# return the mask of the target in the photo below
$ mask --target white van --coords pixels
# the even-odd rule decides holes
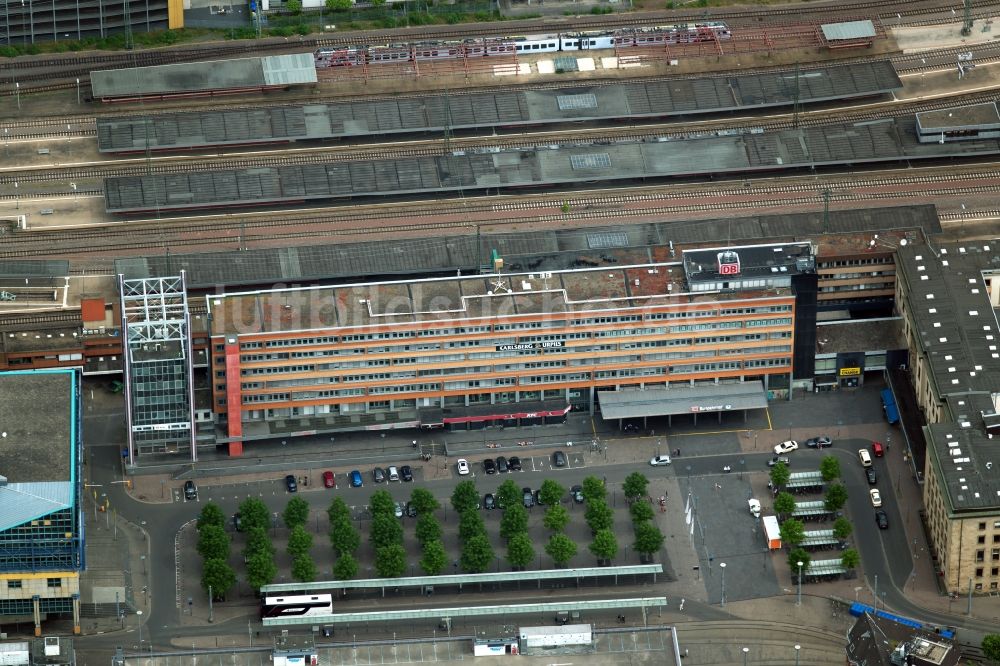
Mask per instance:
[[[858,453],[861,463],[863,467],[869,467],[873,464],[869,452],[865,449],[859,449]]]
[[[400,479],[397,467],[391,465],[388,469],[388,480],[391,482],[398,482]]]

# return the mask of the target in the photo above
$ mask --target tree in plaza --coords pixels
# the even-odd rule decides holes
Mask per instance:
[[[618,544],[613,532],[609,529],[603,529],[596,532],[593,542],[589,545],[589,550],[601,561],[614,559],[618,552]]]
[[[648,489],[649,481],[647,477],[639,472],[632,472],[626,478],[623,484],[623,492],[626,498],[633,500],[638,498],[645,497],[649,495]]]
[[[553,532],[562,532],[571,519],[566,508],[559,504],[555,504],[548,508],[543,518],[543,523],[546,528]]]
[[[351,8],[352,4],[351,0],[326,0],[325,5],[328,10],[337,12],[349,10]]]
[[[303,526],[308,522],[310,508],[308,502],[301,498],[296,496],[289,500],[282,515],[283,521],[285,525],[289,530],[293,529],[297,526]]]
[[[519,505],[521,501],[522,491],[513,480],[507,479],[500,484],[495,495],[499,507],[505,510],[515,505]]]
[[[401,544],[397,543],[393,543],[376,549],[375,558],[374,562],[376,571],[380,577],[387,578],[396,578],[402,576],[406,568],[406,555],[405,550]]]
[[[771,482],[774,488],[783,488],[788,483],[791,473],[788,467],[785,463],[778,463],[772,466],[769,474]]]
[[[244,530],[248,532],[257,527],[265,530],[271,526],[271,515],[266,505],[258,498],[250,497],[243,501],[239,507],[239,512]]]
[[[358,575],[359,566],[355,557],[351,553],[346,553],[339,556],[333,568],[333,575],[338,580],[349,580],[354,578]]]
[[[794,512],[796,503],[794,498],[789,492],[780,492],[775,498],[773,507],[776,513],[780,515],[789,515]]]
[[[317,568],[312,558],[307,554],[293,559],[291,570],[292,577],[299,582],[311,582],[315,580],[317,575]]]
[[[1000,661],[1000,634],[986,634],[981,643],[981,648],[986,658],[996,661]]]
[[[272,583],[277,574],[277,568],[272,554],[268,552],[257,552],[246,557],[246,563],[247,583],[256,591],[265,585]]]
[[[661,531],[650,521],[635,523],[634,531],[635,535],[634,549],[641,554],[650,555],[659,551],[663,544],[665,538]]]
[[[351,517],[350,509],[344,500],[340,496],[336,496],[331,502],[331,503],[327,510],[330,525],[335,524],[340,518],[344,518],[350,521]]]
[[[479,494],[474,483],[470,480],[467,480],[459,482],[453,492],[451,498],[451,502],[455,511],[460,514],[469,509],[478,509],[480,500]]]
[[[466,510],[460,514],[458,530],[459,537],[462,542],[466,541],[473,536],[486,534],[485,525],[483,519],[478,510]]]
[[[416,510],[419,516],[432,514],[440,508],[440,503],[432,493],[424,488],[418,487],[413,490],[410,499],[410,503]]]
[[[214,600],[220,600],[224,598],[226,594],[236,583],[236,577],[235,573],[225,560],[212,558],[214,559],[207,559],[203,562],[202,585],[206,592],[211,588],[211,593]]]
[[[841,565],[846,569],[851,570],[856,569],[860,561],[859,552],[855,549],[848,549],[843,551],[841,558]]]
[[[545,547],[545,551],[552,559],[557,567],[565,567],[568,562],[576,555],[577,549],[577,544],[563,533],[556,533],[551,536]]]
[[[779,531],[782,543],[789,547],[794,547],[800,544],[805,538],[805,531],[803,522],[797,519],[789,518],[782,522],[780,525]]]
[[[582,492],[585,502],[589,504],[596,501],[606,501],[607,493],[606,487],[602,479],[595,476],[587,476],[582,483]]]
[[[801,548],[794,548],[789,552],[788,559],[789,566],[792,571],[793,577],[797,582],[797,577],[799,572],[797,563],[801,561],[803,574],[806,572],[811,561],[811,557],[808,552]]]
[[[502,537],[508,540],[518,533],[526,533],[528,525],[528,512],[520,502],[507,506],[501,519],[500,524],[500,533]]]
[[[488,538],[485,534],[478,534],[464,541],[460,558],[460,562],[463,570],[470,573],[481,573],[486,571],[495,557],[494,552]]]
[[[254,555],[263,553],[273,558],[276,550],[265,529],[255,527],[247,531],[247,539],[243,554],[248,558]]]
[[[507,554],[506,558],[514,570],[524,570],[535,558],[535,553],[531,539],[526,533],[517,533],[508,541]]]
[[[442,536],[442,528],[440,523],[434,515],[430,513],[421,513],[416,521],[415,532],[416,536],[419,542],[425,546],[430,542],[440,540]]]
[[[847,500],[848,495],[846,488],[843,484],[832,484],[827,490],[824,500],[824,505],[827,511],[837,511],[843,507]]]
[[[853,532],[853,527],[849,520],[843,517],[840,517],[835,520],[832,528],[834,537],[841,540],[845,539]]]
[[[311,534],[301,525],[296,525],[291,531],[288,538],[287,550],[293,559],[307,555],[312,546],[313,538]]]
[[[210,524],[215,525],[221,528],[225,529],[225,517],[219,506],[212,502],[208,502],[203,507],[197,519],[197,527],[199,531],[205,526]]]
[[[230,538],[223,528],[217,525],[212,524],[208,524],[199,530],[199,536],[197,546],[197,552],[206,560],[216,559],[224,561],[228,560],[230,552]]]
[[[442,542],[438,539],[434,539],[424,543],[420,565],[425,574],[430,575],[438,575],[447,567],[448,560],[446,552]]]
[[[613,523],[613,512],[604,501],[596,501],[594,502],[588,502],[585,512],[585,519],[594,534],[602,530],[611,528]]]
[[[360,546],[360,533],[351,521],[349,517],[339,516],[331,525],[329,534],[332,547],[339,557],[342,557],[349,554],[353,555]]]
[[[371,522],[370,533],[370,540],[373,546],[377,549],[402,542],[403,536],[402,526],[399,520],[392,514],[375,514]]]
[[[395,510],[395,502],[389,492],[385,490],[378,490],[372,493],[369,502],[370,511],[373,516],[382,513],[394,516]]]
[[[633,524],[637,525],[643,522],[652,520],[655,514],[651,505],[647,502],[634,502],[629,508]]]
[[[820,465],[820,470],[823,480],[828,483],[841,476],[841,470],[839,460],[833,456],[826,456],[822,458]]]
[[[566,492],[566,488],[557,482],[551,479],[545,479],[542,483],[539,490],[539,496],[543,505],[550,506],[559,504]]]

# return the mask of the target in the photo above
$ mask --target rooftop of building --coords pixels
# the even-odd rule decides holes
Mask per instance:
[[[995,102],[977,104],[923,112],[917,114],[918,125],[924,130],[938,130],[943,131],[975,127],[988,126],[996,127],[1000,125],[1000,116]]]
[[[897,350],[906,348],[906,342],[903,333],[903,320],[899,317],[890,318],[817,322],[817,354],[827,354],[882,350]]]
[[[815,272],[815,264],[811,244],[807,242],[779,243],[692,249],[683,251],[683,259],[686,276],[690,283],[707,281],[712,282],[734,278],[749,280],[756,278],[765,279]]]
[[[31,277],[35,278],[46,277],[57,277],[62,278],[69,274],[69,261],[59,260],[13,260],[5,259],[0,265],[0,277],[7,278],[20,278]]]
[[[79,325],[70,327],[48,328],[37,328],[32,331],[19,330],[15,332],[7,332],[0,334],[0,350],[9,353],[17,353],[33,351],[58,351],[64,349],[74,349],[80,346],[79,337],[81,333]]]
[[[871,20],[858,20],[845,22],[829,23],[821,25],[821,30],[825,39],[832,41],[868,38],[876,36],[876,30],[874,24]]]
[[[888,666],[905,663],[915,666],[954,666],[961,662],[961,651],[953,642],[927,631],[915,629],[889,619],[866,613],[859,617],[848,633],[847,658],[849,664],[872,666]],[[898,654],[899,660],[891,659],[894,651]]]

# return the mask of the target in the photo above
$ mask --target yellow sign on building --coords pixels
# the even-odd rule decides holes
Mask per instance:
[[[847,367],[839,369],[839,374],[841,377],[850,376],[857,376],[861,374],[861,369],[858,367]]]

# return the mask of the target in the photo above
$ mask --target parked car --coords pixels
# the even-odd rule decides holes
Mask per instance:
[[[871,485],[876,485],[877,481],[876,473],[873,467],[866,467],[865,471],[868,483]]]
[[[289,474],[285,476],[285,481],[286,489],[289,493],[293,493],[297,492],[297,481],[294,475]]]
[[[411,502],[407,502],[405,508],[407,517],[413,518],[417,517],[418,513],[415,505]]]
[[[552,455],[552,463],[553,467],[561,468],[566,466],[568,461],[566,455],[561,451],[555,451]]]
[[[494,460],[489,458],[483,460],[483,468],[485,473],[489,475],[496,474],[497,470],[496,464]]]
[[[496,465],[498,473],[505,473],[509,472],[509,468],[508,463],[506,457],[500,456],[496,458]]]
[[[748,501],[749,513],[753,516],[759,519],[761,511],[761,505],[759,500],[751,498]]]
[[[397,467],[391,465],[388,469],[388,481],[393,482],[398,482],[400,479],[399,473]]]
[[[374,483],[383,483],[386,479],[386,475],[384,469],[377,467],[372,470],[372,475]]]
[[[468,475],[470,472],[468,461],[465,459],[458,459],[456,464],[457,466],[457,470],[459,475]]]
[[[531,489],[527,487],[522,489],[522,498],[523,504],[525,508],[530,508],[534,506],[534,498],[533,493]]]
[[[780,463],[787,465],[785,466],[790,465],[790,460],[788,456],[773,456],[768,462],[768,466],[772,467]]]
[[[832,439],[827,436],[820,436],[818,437],[810,438],[805,443],[808,448],[828,448],[832,446]]]
[[[198,498],[197,488],[193,480],[186,480],[183,487],[184,495],[185,499],[190,501]]]
[[[323,482],[325,488],[333,488],[336,486],[334,473],[331,471],[325,471],[322,476]]]
[[[658,455],[651,458],[649,462],[650,466],[658,466],[669,465],[671,464],[671,460],[669,455]]]
[[[519,457],[515,456],[511,456],[508,460],[508,465],[511,471],[522,471],[522,467],[521,462]]]
[[[879,490],[877,488],[873,488],[869,490],[870,499],[873,506],[877,508],[882,506],[882,502]]]
[[[535,491],[534,495],[535,503],[540,506],[542,506],[545,504],[542,500],[541,491],[540,489]]]
[[[411,467],[407,465],[402,465],[399,470],[400,476],[403,482],[413,482],[413,476]]]
[[[402,518],[404,514],[404,510],[402,502],[395,502],[394,509],[395,517]]]
[[[886,512],[882,510],[875,511],[875,517],[877,525],[880,529],[888,529],[888,520]]]
[[[858,449],[858,455],[860,460],[863,467],[870,467],[872,464],[872,460],[870,455],[866,449]]]
[[[570,492],[573,499],[575,503],[582,504],[584,501],[584,497],[582,491],[582,485],[573,485]]]
[[[484,497],[483,502],[483,508],[487,510],[492,510],[496,508],[496,502],[494,494],[490,493],[486,493]]]
[[[350,483],[351,487],[358,488],[363,486],[363,479],[361,474],[359,470],[355,470],[350,473]]]
[[[774,453],[777,455],[788,453],[797,450],[799,446],[797,442],[793,440],[789,440],[780,443],[774,447]]]
[[[877,457],[884,457],[884,447],[882,443],[875,441],[874,440],[872,444],[872,448],[873,454]]]

